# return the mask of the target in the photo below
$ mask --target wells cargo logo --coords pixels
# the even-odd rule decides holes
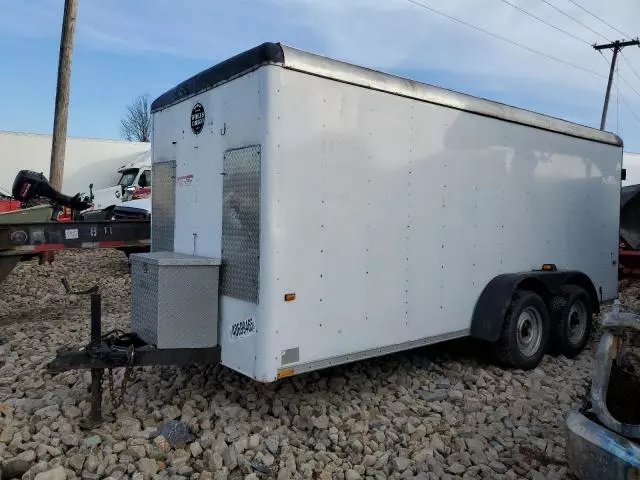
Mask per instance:
[[[191,114],[191,129],[194,134],[199,134],[202,130],[204,126],[205,118],[205,111],[203,106],[199,102],[194,105]]]

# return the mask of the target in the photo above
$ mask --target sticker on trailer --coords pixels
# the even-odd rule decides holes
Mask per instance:
[[[68,240],[72,240],[77,239],[79,238],[79,234],[78,229],[65,229],[65,238]]]
[[[232,340],[236,341],[253,335],[256,333],[256,329],[255,322],[253,318],[248,318],[248,319],[232,324],[230,328],[230,336]]]
[[[188,174],[190,175],[186,175],[178,177],[177,178],[177,185],[180,187],[186,187],[191,185],[193,180],[194,175],[192,174]]]

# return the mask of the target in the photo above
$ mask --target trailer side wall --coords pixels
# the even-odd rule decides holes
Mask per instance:
[[[540,268],[545,262],[587,273],[606,301],[617,295],[618,219],[622,149],[618,146],[577,138],[394,95],[271,65],[260,69],[268,71],[268,169],[270,217],[263,225],[268,229],[271,288],[261,290],[265,347],[256,361],[258,378],[273,378],[277,369],[292,366],[301,371],[368,356],[468,334],[474,306],[483,288],[497,275]],[[281,301],[285,292],[296,292],[295,302]]]

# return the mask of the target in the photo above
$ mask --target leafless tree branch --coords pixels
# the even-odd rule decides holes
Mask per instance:
[[[149,97],[146,93],[137,97],[127,108],[127,112],[121,120],[121,134],[123,138],[129,141],[150,142],[151,119]]]

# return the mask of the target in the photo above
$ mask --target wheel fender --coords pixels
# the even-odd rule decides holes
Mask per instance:
[[[581,272],[575,271],[531,271],[525,272],[499,275],[491,280],[482,291],[476,303],[472,316],[470,333],[472,337],[491,342],[497,341],[501,333],[506,313],[511,303],[514,292],[519,288],[524,288],[538,293],[548,305],[553,296],[560,294],[563,285],[576,285],[585,289],[589,294],[592,300],[592,307],[594,312],[599,312],[599,303],[596,289],[588,276]]]

